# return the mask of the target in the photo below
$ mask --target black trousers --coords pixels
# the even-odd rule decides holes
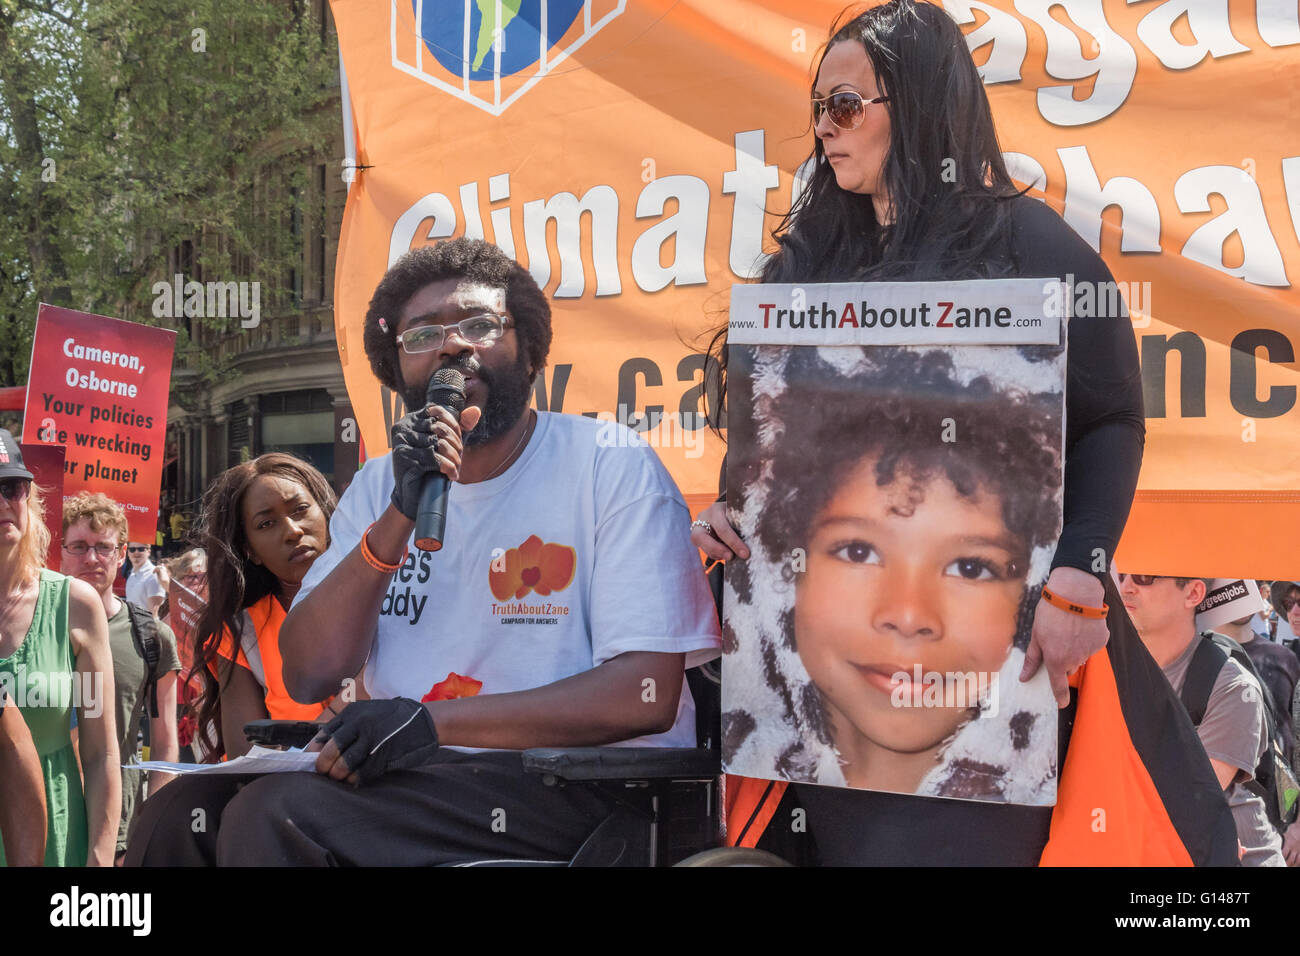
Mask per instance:
[[[485,859],[569,859],[614,807],[613,800],[584,786],[546,787],[539,776],[523,772],[520,752],[463,753],[443,749],[432,764],[413,770],[396,771],[356,788],[315,773],[296,772],[261,775],[191,775],[178,778],[144,802],[127,851],[127,866],[426,866]]]

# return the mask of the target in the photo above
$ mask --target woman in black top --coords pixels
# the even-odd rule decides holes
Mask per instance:
[[[1102,259],[1047,206],[1020,193],[1007,173],[980,78],[957,26],[937,5],[894,0],[833,28],[812,89],[815,140],[809,184],[773,234],[779,247],[762,272],[763,283],[905,280],[917,281],[1012,277],[1073,278],[1077,305],[1114,280]],[[1144,432],[1141,377],[1128,309],[1120,302],[1118,310],[1076,315],[1069,324],[1064,524],[1047,587],[1079,606],[1098,607],[1105,601],[1103,580],[1127,518],[1140,469]],[[1046,838],[1051,809],[946,804],[922,823],[915,816],[920,798],[802,786],[798,795],[810,817],[826,862],[1035,862]],[[1037,608],[1023,680],[1045,665],[1060,707],[1069,704],[1068,676],[1109,639],[1106,621],[1070,613],[1042,601]],[[748,558],[748,550],[727,520],[725,500],[705,510],[693,530],[693,542],[714,559]],[[1020,836],[1007,845],[994,821],[1008,823]],[[725,329],[715,338],[715,351],[725,371]]]

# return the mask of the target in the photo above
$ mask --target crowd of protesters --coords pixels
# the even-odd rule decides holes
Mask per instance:
[[[0,760],[6,762],[0,820],[5,852],[13,862],[88,865],[214,862],[220,834],[197,835],[191,847],[175,841],[175,818],[204,805],[218,818],[248,781],[232,776],[177,782],[171,774],[134,770],[146,738],[150,759],[216,761],[246,753],[245,724],[262,717],[327,724],[367,695],[363,669],[354,671],[351,691],[308,702],[286,667],[279,634],[315,561],[334,547],[330,523],[338,502],[327,482],[312,466],[287,454],[269,453],[218,475],[205,495],[190,549],[155,566],[149,545],[129,541],[125,510],[102,494],[79,493],[63,503],[62,575],[42,568],[47,540],[41,516],[45,503],[10,433],[0,431],[9,462],[0,467],[0,670],[7,688],[21,685],[25,669],[61,670],[95,678],[76,699],[9,702],[0,712]],[[1300,581],[1258,582],[1261,599],[1238,619],[1218,626],[1218,644],[1238,650],[1213,661],[1206,699],[1191,717],[1236,822],[1242,865],[1300,865],[1300,829],[1285,807],[1272,806],[1255,774],[1276,735],[1288,770],[1295,768]],[[1210,580],[1123,573],[1118,578],[1123,604],[1149,652],[1183,702],[1199,648],[1212,639],[1194,627]],[[463,450],[441,418],[425,419],[428,440],[407,439],[454,473]],[[196,621],[180,622],[173,582],[187,591],[200,609]],[[114,591],[120,570],[126,572],[125,601]],[[168,619],[181,623],[189,641],[179,643]],[[179,729],[187,721],[195,731],[182,748]],[[462,364],[484,378],[492,373],[461,358]],[[72,745],[74,710],[80,758]],[[192,681],[200,690],[187,696],[181,689]],[[385,568],[410,567],[405,559]]]
[[[714,558],[743,560],[749,555],[721,500],[692,524],[679,490],[648,445],[599,441],[602,426],[579,416],[533,412],[527,405],[551,344],[551,307],[530,274],[497,247],[458,238],[404,254],[381,279],[365,319],[364,348],[375,376],[412,409],[392,429],[392,454],[369,461],[340,502],[312,466],[274,451],[223,472],[206,491],[190,550],[170,567],[153,565],[149,543],[128,541],[123,509],[101,495],[80,495],[64,503],[63,575],[45,569],[44,499],[9,432],[0,431],[0,667],[10,700],[0,713],[0,828],[9,860],[50,865],[333,863],[429,864],[492,858],[566,859],[615,805],[596,789],[546,787],[523,772],[518,751],[534,746],[693,745],[694,711],[683,669],[717,657],[723,633],[692,542]],[[835,27],[816,70],[813,171],[806,189],[773,237],[779,247],[762,274],[770,282],[968,279],[1012,274],[1111,277],[1103,262],[1046,207],[1020,195],[1004,167],[983,89],[959,30],[937,7],[896,0]],[[1068,676],[1114,637],[1116,598],[1168,685],[1145,688],[1180,700],[1203,751],[1184,764],[1189,781],[1209,767],[1234,825],[1242,865],[1300,865],[1300,824],[1294,823],[1300,581],[1259,582],[1269,599],[1208,634],[1195,625],[1209,579],[1089,571],[1096,548],[1113,554],[1138,481],[1144,425],[1136,348],[1123,312],[1070,327],[1065,523],[1031,649],[1063,708],[1069,706]],[[853,853],[891,828],[909,862],[940,862],[950,843],[988,850],[973,827],[931,853],[909,839],[967,811],[931,801],[922,821],[916,803],[806,786],[804,799],[823,791],[813,832],[846,834],[840,849]],[[246,753],[245,724],[263,717],[318,724],[316,774],[141,776],[136,732],[147,727],[152,758],[175,760],[192,733],[192,758],[210,762]],[[416,556],[409,550],[426,480],[437,474],[459,483],[446,508],[458,536]],[[486,592],[503,602],[572,589],[563,617],[495,617]],[[466,405],[459,418],[425,399],[432,376],[450,368],[464,376]],[[74,693],[32,701],[31,675],[66,673]],[[940,202],[942,157],[957,157],[962,194]],[[1031,836],[997,849],[997,862],[1043,849]],[[122,563],[130,562],[124,602],[112,586]],[[185,528],[172,502],[163,502],[173,536]],[[432,658],[447,675],[425,691]],[[220,826],[192,827],[197,810]]]

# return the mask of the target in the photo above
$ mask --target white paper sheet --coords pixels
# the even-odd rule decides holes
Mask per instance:
[[[158,761],[150,761],[127,765],[133,769],[181,774],[205,773],[210,774],[255,774],[302,771],[313,772],[318,754],[297,749],[283,752],[254,745],[247,754],[236,759],[215,764],[200,764]]]

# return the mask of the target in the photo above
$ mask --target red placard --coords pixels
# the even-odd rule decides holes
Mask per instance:
[[[34,475],[34,483],[43,491],[45,506],[45,522],[51,533],[51,538],[45,565],[49,570],[59,571],[61,567],[62,511],[64,476],[65,448],[57,445],[35,444],[19,442],[25,466]]]
[[[194,732],[198,724],[199,697],[203,697],[203,678],[193,673],[195,652],[194,638],[203,609],[208,606],[207,601],[173,578],[168,591],[166,622],[175,636],[175,649],[181,658],[181,682],[177,686],[177,700],[186,710],[177,729],[177,738],[181,743],[181,747],[188,747],[194,738]]]
[[[183,683],[189,676],[194,665],[195,651],[194,639],[199,619],[207,604],[203,598],[173,578],[169,586],[167,622],[176,636],[178,653],[182,664],[181,678]],[[196,700],[202,695],[203,687],[201,678],[196,674],[182,688],[179,698],[182,704]]]
[[[167,405],[175,332],[43,304],[39,307],[28,385],[23,441],[66,446],[63,492],[66,497],[83,490],[103,492],[126,509],[131,541],[154,542],[165,437]]]

